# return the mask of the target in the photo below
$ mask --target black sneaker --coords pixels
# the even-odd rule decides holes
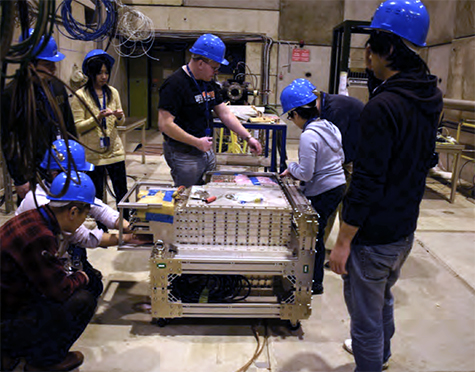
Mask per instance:
[[[312,286],[312,294],[316,295],[320,295],[324,293],[324,289],[322,284],[316,283],[315,282]]]

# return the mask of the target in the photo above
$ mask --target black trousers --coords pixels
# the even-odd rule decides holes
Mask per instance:
[[[95,166],[94,170],[90,172],[87,172],[94,184],[96,189],[96,198],[103,200],[104,194],[104,185],[107,174],[111,180],[111,181],[116,199],[116,206],[120,201],[124,197],[128,190],[127,185],[127,178],[126,173],[125,160],[120,162],[102,166]],[[124,210],[124,217],[128,219],[128,210]]]
[[[346,185],[344,184],[316,196],[310,197],[309,198],[313,207],[319,215],[318,222],[318,230],[316,246],[314,275],[313,278],[315,284],[323,284],[324,271],[325,249],[324,239],[325,229],[329,218],[338,206],[342,199],[346,189]]]
[[[4,311],[1,315],[1,352],[14,358],[25,357],[27,362],[35,366],[42,367],[61,362],[66,356],[70,348],[83,332],[93,316],[97,303],[96,298],[89,291],[83,289],[75,291],[69,299],[62,303],[47,299],[38,294],[37,298],[31,300],[26,306],[11,314]]]
[[[68,247],[68,253],[70,254],[73,268],[77,270],[82,270],[88,275],[89,279],[88,284],[85,289],[92,293],[96,299],[102,294],[104,287],[102,281],[103,276],[101,272],[93,267],[90,263],[87,258],[87,249],[73,244]]]

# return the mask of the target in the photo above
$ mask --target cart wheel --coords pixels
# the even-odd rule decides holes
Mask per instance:
[[[288,327],[291,331],[295,331],[301,328],[301,324],[300,321],[293,322],[289,320],[288,323]]]
[[[171,322],[169,321],[171,320],[164,318],[158,318],[156,322],[156,323],[158,326],[159,327],[164,327]]]

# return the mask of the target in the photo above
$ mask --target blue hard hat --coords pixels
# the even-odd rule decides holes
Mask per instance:
[[[88,69],[88,61],[93,58],[96,57],[104,57],[109,61],[111,66],[110,67],[112,68],[115,62],[115,59],[110,55],[108,53],[101,49],[94,49],[87,53],[86,57],[85,57],[82,65],[82,69],[84,74],[87,75]]]
[[[71,180],[68,188],[65,194],[61,197],[47,196],[49,200],[53,201],[74,202],[74,201],[79,202],[96,205],[94,202],[95,198],[95,187],[93,182],[89,176],[84,173],[71,171]],[[51,185],[50,192],[54,195],[59,195],[65,186],[67,179],[67,173],[62,172],[54,179]]]
[[[313,91],[317,90],[317,87],[312,83],[308,80],[303,78],[297,78],[299,79],[295,79],[292,83],[300,83],[308,87]]]
[[[305,79],[297,79],[283,89],[280,98],[283,110],[283,114],[289,111],[298,107],[303,106],[319,98],[313,93],[314,87],[312,83]]]
[[[218,37],[214,35],[210,34],[205,34],[200,36],[189,51],[194,54],[202,56],[224,65],[228,65],[229,63],[225,58],[225,53],[226,47],[222,40]]]
[[[60,139],[53,142],[51,149],[46,151],[42,162],[39,166],[45,169],[60,170],[62,166],[66,170],[68,166],[68,152],[66,147],[66,143],[64,139]],[[84,148],[80,144],[73,140],[69,140],[68,142],[71,155],[78,171],[90,171],[94,170],[94,165],[86,161],[85,152]]]
[[[426,46],[426,40],[429,29],[430,18],[425,6],[420,0],[387,0],[378,7],[375,12],[371,23],[370,28],[387,31],[397,35],[420,47]]]
[[[34,58],[42,60],[45,60],[53,62],[58,62],[64,59],[65,55],[58,51],[57,44],[53,36],[51,36],[43,50],[37,55]],[[38,45],[34,48],[33,53],[34,54],[38,53],[44,42],[44,36],[42,36]],[[28,32],[28,38],[31,37],[35,30],[31,28]],[[25,41],[22,34],[19,40],[21,42]]]

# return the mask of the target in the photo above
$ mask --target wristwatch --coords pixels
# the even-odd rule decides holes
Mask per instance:
[[[247,142],[252,138],[253,138],[251,134],[249,132],[247,136],[242,139]]]

